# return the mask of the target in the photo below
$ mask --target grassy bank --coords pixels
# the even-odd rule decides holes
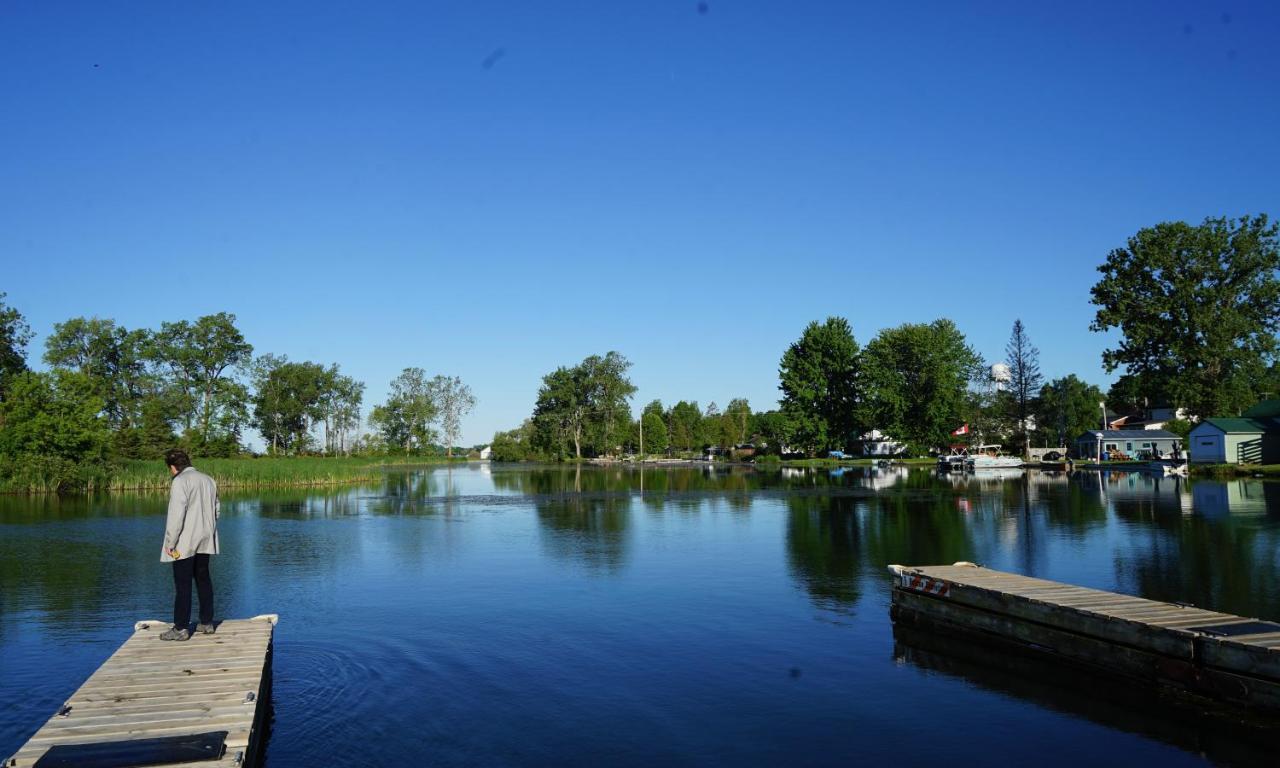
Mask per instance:
[[[444,464],[448,461],[442,457],[416,457],[394,456],[372,457],[330,457],[304,456],[298,457],[219,458],[194,458],[193,463],[198,469],[212,476],[221,488],[284,487],[313,486],[376,481],[387,468]],[[159,461],[130,460],[119,464],[84,469],[75,479],[73,492],[87,493],[121,491],[167,490],[170,482],[169,470]],[[39,467],[18,468],[0,480],[0,493],[48,493],[68,491],[65,472],[56,477]],[[465,462],[460,457],[453,462]]]
[[[1259,476],[1273,478],[1280,478],[1280,464],[1257,465],[1253,464],[1209,464],[1205,465],[1197,464],[1190,467],[1191,474],[1198,476],[1220,478],[1247,477],[1254,477]]]
[[[874,466],[883,459],[876,458],[841,459],[820,458],[810,459],[787,459],[771,463],[777,466],[823,468],[856,467]],[[888,459],[893,463],[916,466],[932,466],[937,462],[936,458],[925,458]]]

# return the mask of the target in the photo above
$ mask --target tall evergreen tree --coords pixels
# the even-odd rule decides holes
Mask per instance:
[[[1023,451],[1030,447],[1028,435],[1028,420],[1032,413],[1035,398],[1043,382],[1039,364],[1039,350],[1032,344],[1020,319],[1016,319],[1006,349],[1006,360],[1010,372],[1009,391]]]

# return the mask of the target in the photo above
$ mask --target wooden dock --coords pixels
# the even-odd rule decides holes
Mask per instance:
[[[142,761],[141,754],[166,755],[164,762],[195,766],[253,766],[262,750],[270,703],[272,645],[275,614],[221,622],[213,635],[196,634],[187,641],[161,641],[159,636],[170,624],[160,621],[138,621],[133,634],[4,765],[9,766],[131,765],[159,763]]]
[[[1280,624],[1201,609],[1193,606],[1155,601],[992,570],[964,562],[949,566],[889,566],[895,575],[891,611],[894,621],[930,630],[952,631],[969,638],[1011,644],[1064,661],[1148,682],[1156,686],[1250,708],[1280,713]]]

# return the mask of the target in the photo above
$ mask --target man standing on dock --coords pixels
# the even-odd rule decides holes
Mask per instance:
[[[213,634],[213,588],[209,570],[209,557],[219,552],[217,530],[219,502],[215,480],[192,467],[188,455],[179,448],[166,452],[165,459],[172,476],[171,488],[161,562],[172,562],[176,590],[173,627],[160,635],[160,639],[186,641],[190,636],[187,628],[190,620],[192,581],[195,580],[199,601],[199,623],[196,631],[206,634]]]

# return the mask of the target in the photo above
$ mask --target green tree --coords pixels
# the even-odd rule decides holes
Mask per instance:
[[[668,432],[670,445],[673,449],[688,452],[700,447],[700,428],[702,417],[702,412],[696,401],[691,402],[681,400],[673,406],[668,415]]]
[[[534,425],[531,419],[527,419],[516,429],[505,432],[499,432],[495,434],[491,447],[493,461],[507,462],[516,461],[528,461],[541,459],[543,456],[536,446]]]
[[[783,454],[785,446],[791,445],[794,428],[786,413],[780,410],[772,410],[753,414],[748,433],[752,441],[757,443],[759,447],[765,447],[768,453]]]
[[[446,446],[446,456],[452,458],[452,448],[459,438],[462,418],[475,407],[476,400],[468,386],[458,377],[436,376],[428,384],[430,395],[438,410]]]
[[[940,319],[929,324],[908,324],[881,331],[867,346],[863,358],[867,396],[866,411],[874,427],[898,440],[908,443],[914,453],[950,443],[950,433],[962,424],[968,407],[968,384],[982,376],[983,362],[951,320]]]
[[[77,317],[55,325],[53,333],[46,339],[45,362],[53,367],[76,371],[88,377],[97,387],[104,406],[104,414],[111,427],[119,434],[141,427],[144,409],[150,399],[160,397],[161,381],[151,370],[147,356],[151,341],[147,330],[127,330],[109,319]]]
[[[646,409],[641,416],[643,427],[643,449],[646,454],[660,454],[666,451],[669,443],[666,425],[662,413]]]
[[[1102,392],[1097,386],[1086,383],[1073,374],[1047,382],[1041,389],[1035,412],[1038,431],[1055,439],[1053,445],[1066,445],[1084,432],[1096,429],[1100,426],[1101,414],[1099,403],[1104,400]]]
[[[744,398],[734,398],[729,403],[722,417],[721,441],[728,447],[745,443],[748,437],[752,414],[748,400]]]
[[[270,452],[297,453],[304,451],[309,447],[310,431],[313,424],[324,417],[326,397],[333,386],[337,368],[327,369],[322,365],[310,362],[289,362],[287,357],[267,354],[258,358],[253,367],[253,422],[267,443]]]
[[[25,349],[33,335],[22,314],[17,310],[5,304],[4,300],[7,294],[0,292],[0,401],[5,398],[9,383],[17,375],[27,370]]]
[[[1120,413],[1140,411],[1150,406],[1173,406],[1175,402],[1166,386],[1168,380],[1150,374],[1126,373],[1119,377],[1108,389],[1105,400],[1109,407]]]
[[[706,408],[698,425],[698,435],[697,442],[699,447],[721,445],[722,433],[721,413],[717,404],[713,401]]]
[[[96,383],[86,375],[64,370],[46,373],[26,372],[14,376],[8,395],[0,405],[0,455],[10,474],[17,470],[40,475],[44,485],[59,489],[80,485],[87,474],[100,471],[106,461],[110,435],[109,425],[101,415],[103,405]]]
[[[365,384],[350,377],[341,374],[336,364],[331,367],[326,389],[322,396],[321,408],[325,427],[325,450],[329,453],[350,453],[350,436],[361,424],[361,409]]]
[[[612,454],[620,441],[623,427],[630,424],[631,418],[628,402],[636,390],[627,375],[632,363],[617,351],[610,351],[604,357],[592,356],[583,361],[588,389],[589,416],[597,425],[596,431],[600,436],[597,452],[603,454]]]
[[[423,369],[412,367],[404,369],[391,383],[389,396],[385,403],[374,408],[369,419],[370,424],[379,430],[388,445],[402,447],[406,454],[424,451],[436,437],[431,425],[437,418],[438,410]]]
[[[240,429],[248,419],[247,390],[231,374],[234,369],[251,361],[253,348],[235,326],[235,316],[224,312],[199,318],[194,322],[162,323],[161,329],[154,337],[151,350],[153,358],[170,369],[179,390],[186,395],[188,405],[183,420],[188,431],[195,430],[196,445],[207,453],[209,448],[238,441]]]
[[[544,376],[534,411],[535,441],[541,450],[552,456],[565,457],[571,444],[573,457],[581,459],[585,453],[603,454],[613,452],[627,439],[631,417],[627,401],[636,391],[626,374],[631,364],[621,354],[612,351],[604,356],[592,355],[573,367],[561,367]]]
[[[845,448],[858,431],[857,409],[860,399],[861,378],[858,346],[847,320],[840,317],[830,317],[822,324],[811,322],[805,329],[801,337],[786,350],[780,364],[781,407],[793,429],[792,439],[811,456],[833,448]]]
[[[582,455],[582,446],[588,406],[583,371],[579,365],[571,368],[561,367],[546,375],[539,391],[532,418],[535,426],[535,443],[544,453],[557,458],[564,458],[569,445],[573,445],[573,455],[580,459]]]
[[[1277,247],[1277,227],[1263,215],[1236,219],[1208,218],[1198,227],[1182,222],[1168,222],[1138,231],[1123,248],[1112,250],[1099,270],[1103,277],[1092,289],[1092,301],[1099,308],[1089,329],[1100,332],[1119,329],[1120,344],[1103,352],[1103,364],[1109,372],[1123,366],[1127,374],[1167,395],[1171,402],[1165,404],[1184,407],[1196,417],[1233,415],[1255,402],[1259,394],[1256,387],[1277,355],[1276,331],[1280,329],[1280,251]]]
[[[1032,413],[1035,398],[1044,380],[1039,368],[1039,350],[1032,344],[1020,319],[1016,319],[1006,349],[1006,358],[1010,373],[1009,389],[1011,414],[1016,420],[1016,429],[1019,435],[1023,452],[1029,447],[1028,420]]]

